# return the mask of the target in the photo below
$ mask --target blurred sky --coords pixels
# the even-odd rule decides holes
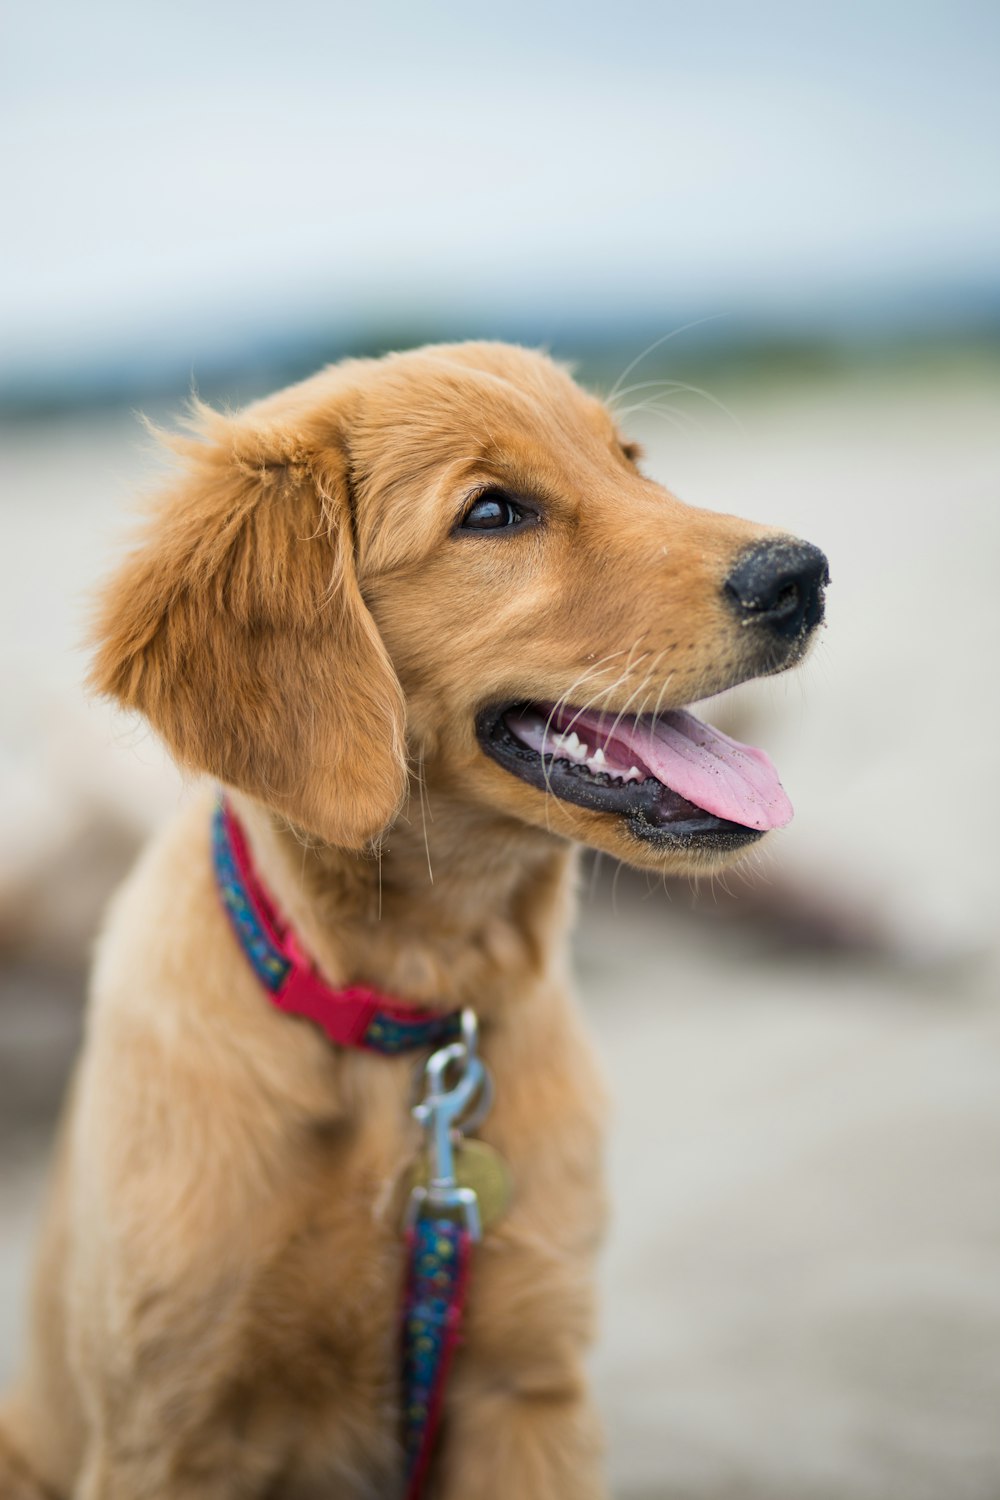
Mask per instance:
[[[680,316],[746,308],[779,319],[809,307],[872,309],[997,283],[1000,213],[998,185],[1000,7],[998,3],[746,4],[511,0],[506,5],[199,0],[144,5],[140,0],[45,0],[7,7],[1,51],[5,276],[0,281],[0,374],[148,351],[181,351],[249,324],[262,331],[314,317],[347,325],[532,310],[590,318]]]

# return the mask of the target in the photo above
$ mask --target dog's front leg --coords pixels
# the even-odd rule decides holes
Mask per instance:
[[[502,1390],[494,1384],[470,1385],[449,1409],[440,1458],[435,1500],[505,1500],[512,1495],[521,1500],[604,1500],[607,1494],[603,1470],[603,1440],[600,1423],[580,1377],[550,1389]]]
[[[455,1361],[439,1447],[436,1500],[510,1500],[602,1500],[606,1495],[603,1467],[603,1431],[586,1386],[582,1363],[593,1326],[592,1251],[588,1239],[553,1250],[514,1226],[474,1249],[464,1339]]]
[[[288,1457],[263,1411],[242,1408],[232,1399],[206,1403],[204,1412],[196,1414],[186,1393],[199,1387],[200,1370],[193,1362],[183,1382],[138,1376],[130,1390],[112,1389],[106,1380],[91,1390],[91,1428],[72,1500],[238,1500],[249,1500],[272,1492]]]
[[[174,1446],[168,1437],[146,1434],[140,1442],[133,1444],[118,1435],[92,1443],[72,1500],[162,1500],[239,1500],[264,1493],[268,1482],[246,1462],[246,1443],[223,1452],[216,1441],[213,1452],[193,1455],[190,1462],[170,1452]]]

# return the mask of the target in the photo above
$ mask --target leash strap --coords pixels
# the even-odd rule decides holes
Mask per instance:
[[[405,1220],[408,1263],[402,1327],[403,1431],[407,1481],[406,1500],[419,1500],[441,1418],[446,1384],[453,1356],[460,1341],[472,1247],[483,1236],[478,1192],[459,1182],[457,1154],[466,1132],[481,1123],[490,1107],[493,1092],[490,1076],[478,1053],[478,1024],[473,1010],[462,1011],[462,1039],[437,1050],[426,1062],[424,1095],[411,1112],[426,1134],[426,1182],[418,1180],[412,1189]]]
[[[407,1479],[406,1500],[419,1500],[434,1447],[450,1365],[460,1339],[470,1261],[472,1238],[467,1228],[450,1219],[421,1217],[406,1232],[408,1271],[403,1316],[402,1345],[403,1435]]]
[[[243,830],[228,803],[222,798],[215,809],[212,827],[212,854],[219,894],[241,948],[275,1006],[289,1013],[309,1020],[321,1028],[331,1042],[391,1055],[444,1043],[461,1033],[461,1012],[441,1013],[407,1007],[366,986],[333,987],[326,982],[300,947],[294,931],[281,920],[254,869]]]

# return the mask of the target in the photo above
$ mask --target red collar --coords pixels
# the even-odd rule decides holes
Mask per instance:
[[[239,943],[272,1002],[282,1010],[317,1024],[332,1043],[392,1054],[440,1044],[460,1035],[460,1013],[420,1010],[359,984],[338,989],[328,984],[301,947],[294,931],[280,917],[253,867],[244,833],[228,802],[221,798],[214,813],[212,835],[214,869],[220,895]]]

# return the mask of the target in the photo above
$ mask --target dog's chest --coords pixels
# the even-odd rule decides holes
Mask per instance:
[[[341,1161],[329,1171],[314,1165],[291,1190],[284,1230],[259,1268],[253,1292],[254,1319],[260,1338],[286,1366],[292,1356],[308,1372],[303,1378],[311,1390],[340,1387],[344,1371],[355,1389],[376,1374],[395,1335],[403,1271],[402,1228],[392,1189],[400,1168],[387,1162],[374,1169],[370,1162],[355,1165]]]
[[[249,1296],[246,1360],[259,1405],[285,1431],[289,1444],[288,1496],[313,1495],[312,1483],[329,1483],[343,1473],[389,1474],[398,1466],[399,1322],[403,1280],[403,1247],[398,1224],[379,1210],[379,1184],[366,1173],[339,1173],[318,1184],[315,1179],[300,1187],[290,1208],[287,1229],[258,1268]]]

